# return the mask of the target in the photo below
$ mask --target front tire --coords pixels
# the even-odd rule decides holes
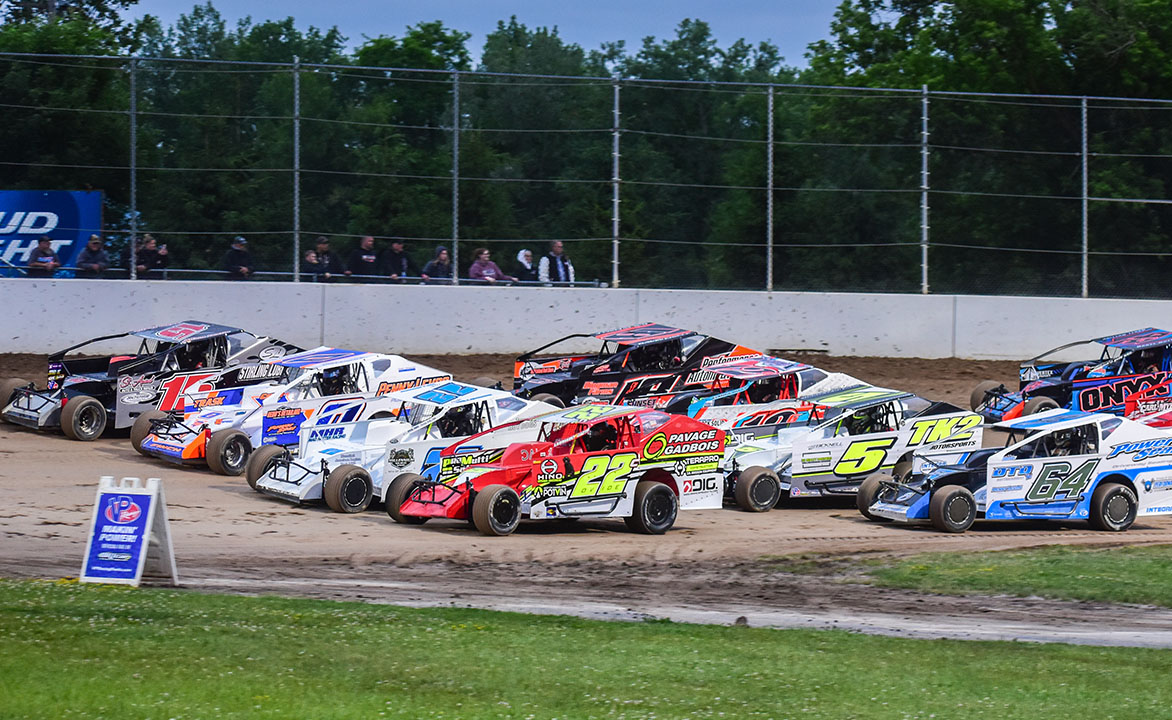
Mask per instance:
[[[1022,411],[1022,416],[1025,416],[1039,413],[1058,408],[1058,404],[1053,398],[1042,396],[1031,398],[1025,402]]]
[[[253,490],[257,490],[257,485],[259,481],[271,468],[273,460],[288,453],[284,447],[276,445],[264,445],[251,453],[246,465],[245,475],[247,483]]]
[[[1121,532],[1127,530],[1135,521],[1138,511],[1137,497],[1131,489],[1121,483],[1113,482],[1103,482],[1095,489],[1091,501],[1089,522],[1095,529],[1113,532]]]
[[[152,420],[156,420],[164,418],[169,414],[159,410],[148,410],[138,416],[132,426],[130,436],[130,442],[135,451],[144,456],[150,456],[148,452],[144,451],[142,447],[143,442],[152,430]]]
[[[678,514],[679,504],[674,491],[664,483],[648,480],[638,481],[634,495],[634,505],[631,516],[624,518],[625,523],[632,531],[644,534],[663,534],[672,527]]]
[[[214,473],[230,476],[237,476],[243,473],[245,469],[252,450],[251,442],[244,432],[234,429],[227,429],[213,432],[207,442],[206,451],[206,460],[209,467]]]
[[[781,492],[780,482],[776,474],[768,468],[757,466],[751,466],[739,474],[735,482],[734,495],[737,505],[744,510],[751,512],[766,512],[773,508],[778,502]]]
[[[402,514],[400,509],[418,482],[424,481],[423,476],[413,473],[402,473],[394,478],[387,489],[385,506],[388,516],[397,523],[415,525],[423,524],[429,518]]]
[[[538,393],[530,397],[530,400],[537,402],[544,402],[559,408],[564,408],[567,404],[558,397],[549,393]]]
[[[987,392],[996,389],[1002,384],[991,380],[987,380],[981,382],[975,386],[970,395],[970,406],[972,410],[977,410],[979,406],[985,402]]]
[[[336,512],[352,514],[362,512],[368,508],[372,499],[373,489],[371,478],[365,469],[354,465],[346,464],[338,467],[331,471],[323,486],[323,496],[330,509]]]
[[[20,378],[11,378],[0,381],[0,411],[11,402],[13,395],[18,388],[29,386],[30,382]],[[0,422],[6,422],[1,417]]]
[[[949,485],[937,489],[933,492],[929,505],[929,514],[932,526],[941,532],[955,533],[963,533],[974,523],[976,515],[976,502],[971,492],[962,486],[956,485]]]
[[[472,518],[475,526],[482,534],[492,536],[506,536],[515,531],[521,518],[521,506],[519,497],[513,489],[504,485],[495,484],[488,486],[478,493],[473,501]]]
[[[107,413],[105,408],[99,400],[90,396],[79,395],[69,399],[61,413],[61,425],[63,433],[70,439],[80,441],[92,441],[96,439],[104,432],[107,421]]]
[[[874,515],[870,512],[870,508],[876,500],[881,489],[882,482],[892,480],[892,476],[882,473],[874,473],[866,478],[859,486],[856,497],[856,506],[860,513],[867,519],[874,522],[889,522],[889,519]]]

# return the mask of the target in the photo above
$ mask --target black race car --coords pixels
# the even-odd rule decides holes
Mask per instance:
[[[77,440],[94,440],[108,428],[129,428],[142,412],[183,410],[183,394],[253,384],[277,379],[285,368],[265,362],[303,349],[281,341],[255,335],[238,328],[191,320],[180,323],[95,338],[50,355],[46,388],[38,389],[26,379],[0,380],[0,418],[12,423],[40,429],[60,427],[67,437]],[[137,351],[118,355],[83,354],[119,343],[137,339]]]

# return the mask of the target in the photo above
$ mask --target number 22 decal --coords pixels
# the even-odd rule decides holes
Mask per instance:
[[[590,497],[600,495],[613,495],[621,493],[627,481],[627,477],[633,469],[637,457],[636,453],[622,453],[611,456],[593,456],[586,459],[572,491],[569,497]]]

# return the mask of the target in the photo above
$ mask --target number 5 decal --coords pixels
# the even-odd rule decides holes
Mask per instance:
[[[615,495],[621,493],[626,483],[627,478],[637,457],[636,453],[623,453],[610,456],[595,456],[587,458],[583,464],[581,472],[569,497],[590,497],[598,495]]]
[[[897,437],[889,437],[880,439],[862,440],[851,443],[841,457],[833,470],[835,475],[846,476],[871,473],[878,469],[883,463],[887,455],[887,451],[896,443]]]

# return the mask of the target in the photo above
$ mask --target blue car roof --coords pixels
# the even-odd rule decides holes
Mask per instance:
[[[1163,346],[1172,344],[1172,332],[1150,327],[1096,339],[1095,341],[1107,347],[1115,347],[1127,350],[1139,350]]]

